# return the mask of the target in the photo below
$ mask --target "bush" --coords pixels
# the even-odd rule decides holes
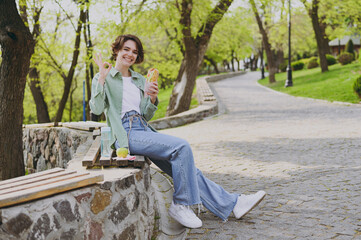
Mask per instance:
[[[353,88],[354,92],[357,94],[360,99],[361,99],[361,76],[359,77],[358,77],[354,83]]]
[[[354,55],[348,52],[344,52],[340,54],[338,58],[338,62],[339,61],[341,65],[345,65],[351,63],[353,61],[354,57]]]
[[[336,59],[333,55],[327,54],[326,53],[326,57],[328,66],[330,66],[336,64],[337,60]]]
[[[308,62],[307,67],[309,69],[315,68],[319,66],[318,60],[317,57],[311,57]]]
[[[304,62],[300,61],[296,61],[296,62],[291,63],[292,70],[297,71],[297,70],[301,70],[303,69],[305,65]]]
[[[352,40],[350,38],[345,47],[346,52],[350,53],[354,56],[352,57],[355,57],[354,52],[354,45]]]

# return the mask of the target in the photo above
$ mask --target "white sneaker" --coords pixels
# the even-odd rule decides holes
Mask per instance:
[[[172,200],[172,203],[168,211],[170,216],[184,226],[188,228],[199,228],[202,226],[202,222],[196,215],[190,207],[185,205],[175,204]]]
[[[259,191],[255,194],[247,195],[242,195],[238,197],[237,202],[233,210],[233,212],[236,218],[239,219],[245,215],[249,212],[255,207],[262,201],[266,194],[267,193],[263,191]]]

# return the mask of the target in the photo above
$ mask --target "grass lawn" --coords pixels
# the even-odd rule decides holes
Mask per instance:
[[[166,112],[169,101],[172,91],[173,88],[170,87],[166,89],[160,89],[159,91],[158,98],[159,100],[158,109],[155,113],[154,117],[150,120],[154,120],[165,117]],[[196,98],[192,98],[190,108],[193,108],[198,106],[198,102]],[[196,96],[196,87],[195,87],[193,92],[193,96]]]
[[[293,79],[293,87],[284,88],[287,77],[287,73],[282,73],[276,74],[276,83],[270,84],[268,78],[266,78],[258,81],[263,85],[271,88],[277,91],[283,92],[295,96],[306,97],[331,101],[336,101],[354,103],[359,103],[360,99],[356,95],[353,90],[353,84],[357,77],[361,76],[361,64],[358,62],[345,65],[336,64],[329,67],[329,71],[322,74],[319,66],[318,68],[296,71],[292,71]]]

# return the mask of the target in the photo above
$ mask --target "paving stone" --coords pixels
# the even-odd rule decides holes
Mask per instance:
[[[187,139],[193,150],[196,165],[207,177],[221,185],[228,191],[248,194],[264,189],[268,194],[263,202],[243,219],[237,221],[231,216],[226,224],[209,212],[200,215],[205,227],[190,231],[188,239],[361,239],[357,232],[360,228],[361,196],[360,152],[361,144],[361,105],[347,105],[286,95],[258,85],[257,81],[261,75],[257,72],[251,72],[240,76],[212,83],[211,87],[217,97],[221,114],[215,117],[180,127],[160,131],[164,133]]]

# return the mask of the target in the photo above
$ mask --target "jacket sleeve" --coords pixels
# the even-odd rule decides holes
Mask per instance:
[[[145,108],[143,113],[143,117],[147,120],[145,121],[150,121],[152,117],[153,117],[155,113],[158,108],[157,107],[157,106],[159,102],[157,97],[156,100],[154,104],[151,102],[150,97],[147,97],[146,99],[146,103]]]
[[[99,76],[99,73],[97,73],[94,77],[92,81],[91,98],[89,102],[89,105],[91,110],[94,114],[99,115],[103,112],[106,106],[106,95],[104,90],[104,86],[101,85],[98,80]]]

